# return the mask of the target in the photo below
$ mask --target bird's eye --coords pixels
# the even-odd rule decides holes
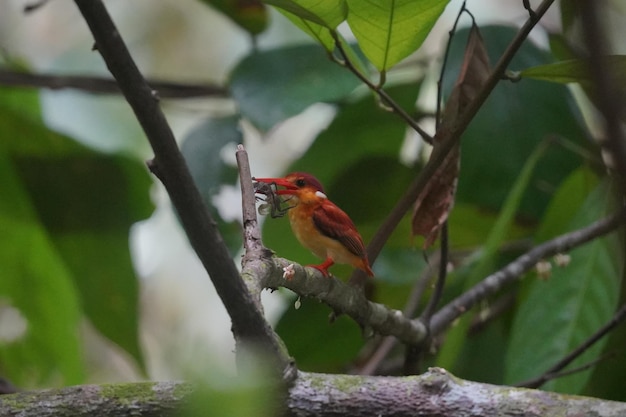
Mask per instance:
[[[305,180],[300,178],[296,180],[295,185],[299,187],[304,187],[306,184]]]

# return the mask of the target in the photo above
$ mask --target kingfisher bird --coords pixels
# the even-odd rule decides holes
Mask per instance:
[[[346,213],[328,199],[320,182],[312,175],[302,172],[293,172],[282,178],[252,178],[255,181],[283,187],[275,192],[279,195],[291,196],[289,203],[293,205],[288,211],[288,215],[293,232],[300,243],[318,257],[326,260],[318,265],[307,265],[319,270],[325,276],[329,276],[328,268],[335,263],[348,264],[360,269],[370,276],[374,275],[369,263],[363,241],[353,222]]]

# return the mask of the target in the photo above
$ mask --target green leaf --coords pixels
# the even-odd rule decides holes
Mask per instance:
[[[572,59],[549,64],[531,67],[520,71],[520,75],[524,78],[529,78],[563,84],[572,83],[579,83],[585,86],[591,86],[592,82],[591,75],[589,71],[590,62],[580,59]],[[613,55],[605,57],[608,68],[616,79],[617,83],[622,86],[626,86],[626,55]]]
[[[347,20],[363,52],[379,71],[385,71],[418,49],[447,5],[449,0],[347,0],[349,11]]]
[[[29,221],[47,237],[66,273],[80,293],[80,305],[95,327],[106,337],[126,350],[143,368],[143,361],[138,339],[138,287],[129,252],[129,228],[136,222],[147,217],[153,211],[149,197],[149,189],[152,184],[143,163],[124,157],[98,154],[61,135],[54,133],[23,111],[5,110],[0,113],[0,130],[6,139],[2,142],[3,150],[10,159],[22,191],[37,216]]]
[[[535,241],[540,242],[551,239],[563,233],[568,227],[572,220],[593,190],[597,187],[599,180],[596,174],[587,166],[583,166],[572,172],[561,184],[555,193],[542,219],[542,221],[534,235]]]
[[[81,295],[84,312],[99,331],[113,342],[118,344],[137,360],[140,367],[144,365],[138,339],[138,285],[129,251],[129,230],[133,223],[146,218],[153,209],[147,197],[151,182],[144,168],[136,162],[120,157],[75,154],[57,158],[27,157],[23,156],[15,158],[19,173],[42,222],[67,266]]]
[[[4,147],[0,147],[0,235],[0,264],[2,271],[0,282],[0,307],[15,309],[16,315],[23,318],[25,327],[23,336],[16,329],[13,337],[7,338],[5,327],[3,338],[0,342],[0,364],[3,375],[19,386],[28,387],[56,384],[78,384],[84,381],[84,365],[78,335],[80,315],[78,296],[69,272],[42,224],[38,220],[34,209],[16,173]]]
[[[345,20],[347,13],[347,8],[345,0],[263,0],[268,4],[275,6],[288,12],[300,18],[325,27],[329,29],[334,29]]]
[[[358,85],[358,80],[350,73],[329,60],[324,49],[316,45],[301,45],[252,54],[243,59],[232,72],[231,87],[232,95],[237,102],[242,114],[261,130],[268,130],[279,122],[300,113],[312,104],[319,102],[331,102],[341,100],[351,93]]]
[[[267,9],[261,0],[248,0],[244,1],[236,0],[199,0],[205,4],[214,7],[225,15],[242,28],[251,34],[256,35],[262,32],[267,28],[268,22],[268,16]]]
[[[456,248],[470,248],[479,246],[483,244],[485,236],[489,235],[499,217],[499,212],[486,211],[475,205],[462,202],[456,202],[448,220],[449,236],[450,244]],[[506,238],[509,240],[520,239],[529,235],[529,229],[528,225],[514,223],[509,225],[509,230]]]
[[[230,146],[234,147],[244,141],[239,126],[239,119],[236,115],[220,118],[208,118],[189,133],[182,143],[181,150],[196,184],[213,217],[217,222],[221,233],[233,257],[240,249],[242,244],[240,223],[231,219],[224,220],[211,200],[221,191],[222,186],[227,184],[234,185],[238,177],[237,170],[231,165],[227,165],[222,157],[224,148]]]
[[[528,296],[521,305],[514,320],[510,345],[506,358],[506,383],[515,383],[539,376],[581,343],[611,318],[617,303],[620,281],[624,265],[624,248],[617,238],[615,232],[570,251],[571,261],[567,267],[553,267],[549,280],[535,280]],[[604,182],[594,190],[568,226],[568,230],[575,230],[585,226],[605,215],[611,199],[610,187]],[[573,394],[579,393],[584,387],[592,370],[586,370],[547,383],[542,388]],[[594,345],[570,365],[569,369],[586,364],[598,358],[606,341],[604,338]]]

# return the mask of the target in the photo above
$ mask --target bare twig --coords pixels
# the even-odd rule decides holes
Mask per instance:
[[[432,144],[434,139],[423,129],[419,125],[414,118],[409,115],[383,88],[382,84],[378,85],[374,83],[364,74],[356,68],[350,60],[336,32],[334,31],[330,31],[334,37],[337,50],[341,56],[341,60],[337,60],[334,56],[332,56],[339,64],[343,65],[356,75],[368,88],[378,95],[382,102],[392,110],[396,114],[400,117],[424,139],[427,143]]]
[[[449,37],[444,54],[444,58],[441,66],[439,78],[437,84],[437,93],[436,114],[435,121],[438,129],[441,122],[441,108],[443,100],[443,81],[445,68],[446,68],[453,37],[461,17],[465,11],[472,19],[472,24],[475,25],[475,20],[473,16],[466,7],[466,1],[464,1],[451,29],[448,33]]]
[[[236,153],[236,158],[239,170],[242,197],[243,237],[244,255],[242,259],[242,276],[246,277],[245,282],[259,310],[263,311],[261,300],[261,293],[263,289],[262,282],[248,271],[248,264],[250,260],[260,259],[270,257],[273,253],[263,246],[261,235],[256,213],[256,203],[248,157],[247,153],[242,145],[238,145]]]
[[[265,320],[248,291],[226,247],[215,222],[211,217],[195,185],[153,91],[148,85],[139,71],[101,0],[74,0],[93,34],[98,50],[138,119],[155,153],[153,164],[169,194],[192,246],[206,269],[232,321],[232,329],[238,346],[251,344],[263,350],[274,359],[285,377],[294,376],[291,360],[286,356],[278,338]]]
[[[90,76],[78,76],[42,74],[34,74],[0,69],[0,85],[39,88],[45,88],[53,90],[70,89],[76,89],[84,92],[98,94],[121,94],[120,89],[116,81],[110,78]],[[160,98],[174,98],[179,99],[205,97],[228,97],[230,92],[225,88],[213,85],[187,84],[155,80],[147,80],[148,86],[157,91]]]
[[[460,137],[494,88],[502,77],[514,56],[533,28],[551,6],[554,0],[544,0],[521,28],[506,49],[482,88],[478,92],[475,98],[469,103],[447,135],[434,150],[428,162],[398,202],[374,236],[367,249],[369,259],[373,264],[391,234],[409,209],[414,203],[421,191],[443,162],[449,153],[459,141]],[[356,285],[365,282],[366,275],[356,269],[349,281]]]
[[[500,270],[488,276],[475,286],[446,305],[433,316],[430,329],[432,336],[440,333],[462,314],[470,309],[477,303],[494,294],[506,285],[518,280],[527,271],[534,267],[536,263],[542,259],[552,256],[558,253],[564,253],[591,240],[608,233],[614,230],[626,220],[626,209],[622,209],[619,213],[607,218],[598,221],[584,228],[557,237],[538,246],[524,254]]]
[[[516,384],[517,387],[538,388],[546,382],[553,379],[586,369],[589,364],[571,371],[565,372],[561,371],[582,354],[626,319],[626,303],[615,313],[611,320],[599,329],[592,335],[566,356],[540,376],[536,378]]]
[[[432,316],[442,296],[447,273],[448,255],[449,244],[448,239],[448,232],[447,221],[443,223],[441,230],[441,244],[439,260],[439,265],[438,276],[434,290],[427,305],[422,313],[420,317],[423,322],[429,324]]]

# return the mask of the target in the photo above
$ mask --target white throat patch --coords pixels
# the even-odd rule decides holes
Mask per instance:
[[[316,191],[315,194],[318,197],[323,199],[327,199],[327,197],[324,193],[320,191]]]

